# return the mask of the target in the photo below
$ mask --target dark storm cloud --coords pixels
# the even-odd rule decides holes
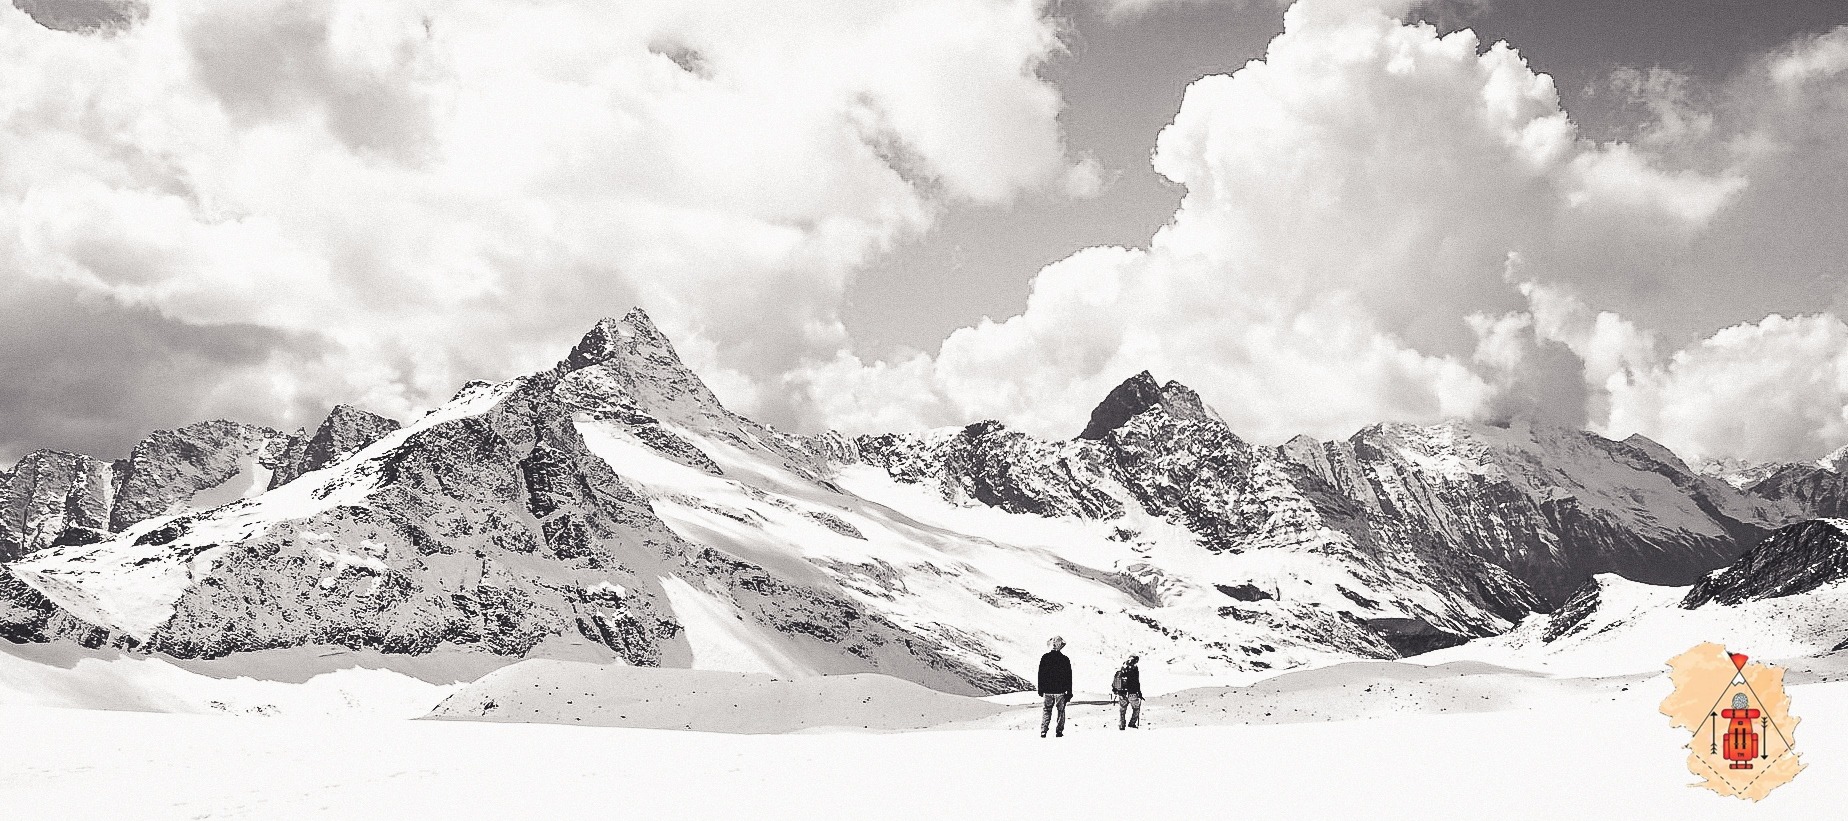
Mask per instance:
[[[104,33],[118,31],[133,25],[146,17],[147,5],[139,0],[13,0],[14,6],[25,12],[40,24],[55,30],[85,33]]]
[[[295,410],[247,398],[242,391],[225,389],[248,379],[273,358],[312,355],[315,342],[250,325],[204,327],[173,321],[151,310],[123,307],[80,298],[66,286],[41,283],[17,283],[0,289],[0,413],[0,465],[38,448],[57,448],[111,459],[125,456],[133,442],[150,432],[215,417],[273,425],[286,424]]]

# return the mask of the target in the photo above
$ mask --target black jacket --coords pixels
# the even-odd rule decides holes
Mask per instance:
[[[1113,693],[1130,694],[1141,696],[1139,667],[1132,665],[1127,665],[1119,670],[1122,675],[1122,682],[1121,687],[1114,686],[1115,682],[1113,680]]]
[[[1043,655],[1040,661],[1038,676],[1038,692],[1042,694],[1070,694],[1072,690],[1073,675],[1069,659],[1056,649]]]

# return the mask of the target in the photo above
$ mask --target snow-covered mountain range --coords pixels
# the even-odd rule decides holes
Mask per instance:
[[[1719,570],[1778,528],[1837,512],[1848,496],[1834,465],[1783,466],[1747,484],[1694,470],[1661,445],[1526,422],[1371,426],[1337,443],[1298,438],[1275,448],[1246,443],[1187,387],[1139,373],[1110,393],[1074,439],[1046,440],[990,422],[933,431],[858,437],[784,434],[727,410],[642,312],[598,323],[557,367],[499,384],[472,383],[425,417],[405,425],[342,405],[311,434],[219,421],[151,434],[120,461],[38,450],[0,476],[0,631],[15,642],[59,638],[193,657],[318,643],[416,653],[451,645],[500,654],[616,658],[635,664],[793,674],[883,672],[954,692],[1021,689],[1047,636],[1064,633],[1079,660],[1102,668],[1133,651],[1177,674],[1245,673],[1343,658],[1389,658],[1563,622],[1615,575],[1649,585],[1719,585]],[[1733,568],[1773,587],[1791,571],[1775,562]]]

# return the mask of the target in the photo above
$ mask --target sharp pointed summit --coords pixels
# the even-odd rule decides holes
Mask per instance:
[[[680,360],[671,343],[660,331],[643,309],[637,307],[632,309],[620,319],[609,317],[602,318],[586,332],[567,357],[565,364],[570,371],[604,362],[615,356],[645,354],[669,360],[678,366]]]
[[[638,306],[619,319],[607,317],[597,322],[581,339],[558,369],[560,397],[585,410],[608,410],[618,408],[672,418],[709,417],[733,417],[710,389],[682,360],[672,344],[645,312]]]
[[[1204,404],[1193,390],[1175,380],[1160,387],[1149,371],[1145,370],[1121,382],[1093,410],[1087,425],[1077,438],[1089,440],[1099,440],[1129,420],[1159,405],[1178,418],[1195,420],[1217,418]]]

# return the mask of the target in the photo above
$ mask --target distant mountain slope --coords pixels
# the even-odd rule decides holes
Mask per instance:
[[[1814,465],[1785,465],[1748,486],[1747,491],[1753,495],[1798,509],[1810,516],[1825,517],[1848,517],[1848,475]]]
[[[1740,557],[1738,561],[1690,586],[1649,586],[1606,573],[1583,585],[1553,614],[1533,617],[1516,630],[1473,646],[1436,654],[1432,659],[1468,658],[1546,663],[1564,671],[1594,674],[1657,669],[1670,657],[1698,643],[1712,641],[1756,657],[1778,659],[1818,655],[1848,649],[1848,584],[1848,521],[1830,519],[1803,522],[1781,528]]]
[[[1423,426],[1396,424],[1369,426],[1345,441],[1324,443],[1300,437],[1281,447],[1281,453],[1373,514],[1390,516],[1507,569],[1554,606],[1594,574],[1612,572],[1652,584],[1685,584],[1728,562],[1772,528],[1802,515],[1796,507],[1750,496],[1719,480],[1695,474],[1663,447],[1639,436],[1618,443],[1587,432],[1518,420],[1504,427],[1462,422]]]

